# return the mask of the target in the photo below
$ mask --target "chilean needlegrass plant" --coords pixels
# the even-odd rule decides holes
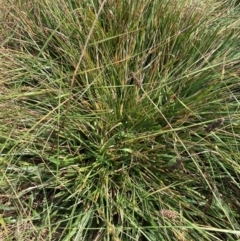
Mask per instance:
[[[1,151],[0,164],[1,168],[0,187],[0,221],[1,225],[0,240],[131,240],[236,240],[240,238],[240,169],[239,66],[239,9],[237,2],[197,1],[164,1],[160,0],[128,1],[71,1],[22,1],[8,0],[1,8],[0,89],[1,93],[0,146]]]

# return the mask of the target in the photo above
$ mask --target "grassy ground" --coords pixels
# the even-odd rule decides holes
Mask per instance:
[[[0,108],[0,240],[90,240],[111,240],[115,241],[136,240],[167,241],[224,240],[233,241],[240,240],[240,104],[240,39],[239,18],[240,10],[237,1],[121,0],[82,1],[70,0],[63,1],[8,0],[0,2]]]

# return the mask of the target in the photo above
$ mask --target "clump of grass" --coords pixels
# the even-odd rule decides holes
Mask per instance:
[[[96,3],[89,1],[45,1],[40,2],[10,1],[8,5],[1,6],[2,18],[1,32],[3,32],[0,54],[1,82],[1,144],[0,219],[6,239],[29,240],[33,237],[38,240],[235,240],[240,236],[239,219],[240,202],[239,197],[239,81],[239,30],[237,26],[239,8],[233,4],[228,9],[226,3],[206,2],[146,0],[142,1],[104,1]]]

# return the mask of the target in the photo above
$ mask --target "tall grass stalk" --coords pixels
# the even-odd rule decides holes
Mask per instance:
[[[183,240],[240,240],[240,151],[240,117],[239,113],[240,90],[239,71],[240,67],[239,40],[239,4],[235,1],[171,1],[155,0],[89,1],[63,0],[55,1],[46,0],[38,1],[7,0],[0,4],[0,71],[0,151],[0,240],[111,240],[115,241],[134,240],[168,241]]]

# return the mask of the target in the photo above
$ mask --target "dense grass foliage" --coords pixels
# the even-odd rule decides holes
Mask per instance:
[[[83,1],[69,0],[53,1],[49,0],[35,1],[8,0],[0,4],[0,45],[0,115],[0,222],[1,226],[0,240],[111,240],[115,241],[134,240],[168,241],[225,240],[234,241],[240,239],[240,116],[239,112],[240,90],[240,51],[239,6],[237,1],[230,1],[120,0]]]

